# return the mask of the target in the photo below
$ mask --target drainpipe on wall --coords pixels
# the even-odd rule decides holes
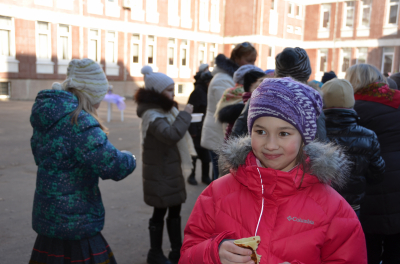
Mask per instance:
[[[336,1],[335,16],[335,20],[333,36],[333,49],[331,65],[331,70],[336,72],[338,70],[336,69],[335,68],[337,59],[336,56],[336,40],[337,42],[336,35],[338,23],[338,18],[339,8],[338,3],[339,5],[338,0]],[[340,22],[339,25],[340,27]]]

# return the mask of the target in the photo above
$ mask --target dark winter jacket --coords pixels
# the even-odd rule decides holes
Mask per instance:
[[[382,175],[385,168],[385,163],[380,155],[380,146],[376,134],[372,131],[357,124],[358,116],[356,112],[352,109],[326,109],[324,111],[326,118],[326,122],[327,136],[332,143],[345,147],[348,157],[353,163],[350,177],[345,188],[338,191],[354,209],[358,205],[363,201],[367,184],[375,184],[383,181]]]
[[[143,164],[142,169],[144,200],[146,204],[159,208],[164,208],[178,205],[183,203],[186,199],[185,181],[182,172],[180,154],[176,143],[183,138],[189,127],[191,120],[191,115],[185,111],[181,111],[176,118],[174,123],[170,125],[166,118],[158,118],[151,122],[148,128],[143,145],[142,158]],[[161,109],[165,111],[171,110],[175,103],[161,94],[151,90],[139,89],[134,98],[138,104],[137,113],[140,119],[148,109]]]
[[[383,234],[388,235],[400,233],[400,137],[400,108],[389,106],[385,104],[371,101],[356,100],[354,108],[360,117],[359,124],[374,131],[378,137],[381,149],[381,155],[385,162],[386,166],[383,183],[367,186],[365,201],[361,206],[361,214],[360,219],[366,233]],[[396,90],[396,95],[400,96],[400,91]],[[382,100],[383,96],[377,99]]]
[[[40,235],[68,240],[78,240],[93,236],[103,229],[105,212],[101,198],[100,191],[98,186],[99,178],[106,179],[121,180],[131,173],[136,165],[134,158],[130,155],[120,152],[109,142],[106,135],[101,129],[96,119],[86,112],[82,110],[78,118],[78,124],[72,124],[70,115],[78,105],[78,100],[74,95],[66,91],[50,90],[44,90],[39,93],[33,106],[30,121],[33,128],[33,135],[31,139],[31,145],[36,164],[38,168],[35,194],[34,199],[32,221],[33,229]]]
[[[194,144],[196,148],[200,147],[201,133],[207,108],[207,92],[208,88],[206,83],[204,83],[197,79],[194,90],[190,95],[188,100],[188,104],[192,104],[193,106],[193,113],[203,113],[204,115],[202,119],[202,122],[191,123],[189,128],[189,132],[193,139]]]

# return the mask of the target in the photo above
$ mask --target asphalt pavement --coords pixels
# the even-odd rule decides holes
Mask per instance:
[[[32,128],[29,122],[30,112],[34,101],[0,101],[0,257],[0,264],[17,264],[28,263],[36,236],[31,226],[31,217],[37,170],[30,147],[30,138],[32,134]],[[113,118],[110,123],[105,123],[110,131],[109,140],[117,149],[131,151],[137,158],[137,167],[134,172],[125,179],[119,182],[115,182],[111,180],[100,181],[100,187],[103,201],[106,212],[105,226],[102,233],[110,245],[119,264],[144,264],[149,247],[148,221],[152,213],[152,208],[146,205],[143,200],[139,127],[140,121],[136,114],[136,104],[131,100],[126,100],[127,107],[124,113],[124,122],[121,122],[119,109],[113,107]],[[186,185],[188,197],[182,208],[182,232],[196,200],[206,186],[200,182],[197,186]],[[101,120],[107,120],[107,105],[103,102],[98,111]],[[163,248],[166,255],[170,245],[165,227]],[[197,164],[197,179],[200,180],[200,164]]]

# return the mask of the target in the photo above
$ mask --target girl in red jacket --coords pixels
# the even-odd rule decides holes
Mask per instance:
[[[316,122],[322,108],[322,97],[311,88],[288,78],[265,79],[253,93],[249,109],[248,124],[250,136],[232,139],[222,148],[220,160],[231,173],[211,183],[203,192],[198,199],[186,226],[184,241],[181,251],[180,264],[187,263],[244,263],[251,264],[251,251],[234,245],[232,240],[259,235],[261,239],[257,252],[261,257],[260,263],[271,264],[289,263],[294,264],[343,263],[367,263],[365,241],[363,231],[356,215],[350,205],[329,185],[343,186],[348,169],[349,163],[338,148],[331,145],[314,142],[317,127]]]

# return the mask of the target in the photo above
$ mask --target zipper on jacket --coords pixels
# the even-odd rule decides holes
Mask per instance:
[[[264,206],[264,196],[263,198],[264,191],[262,179],[261,174],[259,170],[259,168],[257,168],[257,169],[259,173],[261,183],[262,191],[262,206],[261,211],[257,225],[255,233],[255,236],[257,236],[257,234],[259,226],[263,212]]]

